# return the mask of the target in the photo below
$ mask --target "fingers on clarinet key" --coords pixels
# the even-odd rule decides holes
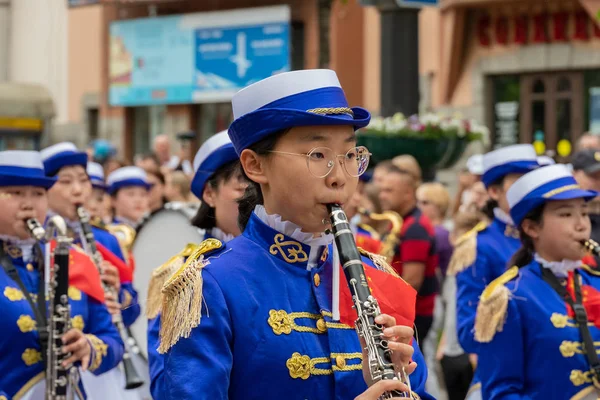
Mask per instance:
[[[398,391],[408,393],[410,390],[407,385],[398,380],[383,380],[378,382],[377,382],[370,387],[364,392],[362,394],[355,398],[355,400],[378,400],[383,394],[387,392]]]

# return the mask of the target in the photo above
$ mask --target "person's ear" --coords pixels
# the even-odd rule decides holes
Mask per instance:
[[[266,161],[265,157],[262,157],[252,150],[248,149],[244,149],[240,155],[240,163],[246,175],[250,180],[255,182],[259,184],[265,184],[269,182],[266,175],[266,169],[265,167]]]
[[[524,233],[530,237],[535,241],[539,238],[540,234],[541,228],[540,224],[532,220],[528,219],[524,219],[521,225],[522,228]]]
[[[216,191],[210,184],[206,184],[203,191],[202,197],[202,201],[209,205],[212,208],[214,208],[216,204],[216,199],[217,195]]]

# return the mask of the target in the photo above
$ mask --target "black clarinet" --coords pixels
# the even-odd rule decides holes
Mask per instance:
[[[128,332],[122,320],[121,313],[112,315],[113,323],[117,329],[124,344],[123,365],[126,380],[125,389],[128,390],[138,388],[144,384],[143,380],[136,369],[131,356],[130,342]],[[81,225],[82,230],[88,249],[96,267],[101,271],[101,266],[103,258],[97,248],[96,243],[90,223],[90,218],[88,213],[82,206],[78,206],[76,209]],[[106,293],[111,293],[118,300],[118,295],[112,288],[102,281],[103,288]]]
[[[358,317],[355,324],[358,335],[364,339],[366,346],[368,360],[367,360],[371,378],[375,382],[382,380],[401,380],[409,389],[408,393],[396,391],[384,393],[379,399],[404,398],[411,398],[410,383],[404,369],[401,375],[397,374],[391,359],[392,352],[389,348],[388,342],[383,335],[383,326],[375,323],[375,319],[381,312],[378,302],[372,295],[365,273],[361,257],[356,245],[355,239],[346,215],[340,206],[336,204],[327,204],[331,226],[331,230],[334,235],[337,249]]]
[[[65,400],[73,398],[74,387],[69,392],[69,386],[77,386],[76,372],[73,368],[65,367],[61,364],[71,355],[62,353],[62,337],[70,328],[70,306],[68,302],[69,272],[69,252],[71,241],[67,234],[67,228],[64,219],[57,215],[50,218],[47,223],[48,229],[47,233],[38,221],[34,219],[27,220],[26,225],[32,237],[38,242],[49,241],[55,237],[57,243],[53,256],[50,260],[50,270],[48,293],[50,314],[47,328],[48,332],[47,360],[45,380],[46,384],[46,399]],[[43,292],[37,295],[42,296]]]
[[[588,239],[588,240],[582,242],[582,244],[586,249],[587,250],[594,255],[600,257],[600,245],[592,239]]]

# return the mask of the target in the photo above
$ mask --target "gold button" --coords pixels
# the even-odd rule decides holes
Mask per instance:
[[[315,274],[313,278],[315,286],[317,286],[317,288],[320,284],[320,277],[318,273],[315,273]]]
[[[341,356],[337,356],[335,360],[338,368],[343,368],[346,366],[346,362],[345,358]]]
[[[26,269],[30,272],[34,271],[34,266],[30,263],[29,262],[26,266]]]
[[[327,329],[325,321],[323,318],[321,318],[317,320],[317,322],[316,326],[319,332],[325,332]]]

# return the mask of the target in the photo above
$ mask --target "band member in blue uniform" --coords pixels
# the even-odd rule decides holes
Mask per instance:
[[[195,156],[194,163],[195,174],[192,181],[191,190],[198,198],[202,199],[202,203],[196,215],[191,222],[196,227],[203,230],[205,239],[214,238],[226,243],[241,233],[237,221],[238,213],[237,200],[241,198],[247,185],[242,175],[237,155],[226,130],[209,138],[200,148]],[[148,355],[150,367],[151,385],[151,392],[154,399],[159,399],[163,389],[164,355],[158,353],[159,339],[161,295],[160,291],[164,283],[172,274],[198,247],[189,245],[176,257],[154,271],[149,286],[147,310],[148,322]],[[196,256],[205,255],[199,251]]]
[[[46,314],[33,312],[40,306],[39,300],[45,290],[43,255],[36,251],[35,241],[31,238],[24,221],[33,217],[43,223],[48,209],[47,190],[56,182],[56,178],[46,177],[40,154],[33,151],[0,151],[0,246],[11,262],[3,261],[0,270],[0,306],[3,318],[3,326],[0,337],[0,399],[44,399],[44,368],[38,327],[45,322]],[[78,252],[71,258],[69,298],[72,329],[68,331],[64,339],[66,351],[73,354],[69,361],[96,374],[101,374],[115,367],[122,360],[123,344],[111,322],[111,318],[104,304],[98,275],[90,259],[84,253]],[[73,277],[75,273],[88,276],[87,285],[74,286]],[[18,279],[12,277],[9,264],[15,267]],[[40,308],[47,307],[43,301]]]
[[[90,215],[93,225],[98,227],[102,227],[105,225],[107,216],[105,203],[106,193],[106,186],[103,167],[99,164],[92,161],[88,161],[86,170],[92,186],[92,193],[85,205],[85,207]]]
[[[512,219],[519,228],[522,245],[511,261],[512,267],[488,286],[482,294],[475,323],[475,339],[481,342],[478,370],[480,374],[484,397],[491,400],[534,399],[597,399],[600,393],[600,363],[597,356],[600,337],[600,273],[583,265],[581,259],[586,253],[582,243],[588,239],[591,231],[586,202],[597,196],[597,192],[582,190],[564,165],[549,165],[526,174],[514,183],[507,193]]]
[[[357,186],[358,178],[367,168],[369,155],[365,148],[357,148],[354,130],[368,125],[370,114],[362,108],[349,108],[335,72],[330,70],[307,70],[279,74],[258,82],[238,92],[232,102],[235,119],[228,131],[246,176],[251,180],[239,205],[239,221],[244,233],[226,244],[213,244],[213,253],[176,271],[163,287],[163,298],[160,352],[166,352],[163,399],[199,398],[204,399],[359,399],[377,399],[384,391],[409,389],[400,380],[373,382],[363,359],[360,342],[353,328],[339,321],[338,286],[347,283],[334,279],[340,267],[333,260],[332,235],[324,234],[328,221],[327,203],[348,203]],[[411,376],[413,398],[429,398],[425,392],[426,368],[410,327],[397,325],[393,316],[381,315],[377,321],[385,326],[384,335],[389,338],[393,361],[397,367],[404,367]],[[416,292],[405,283],[397,279],[398,284],[415,298]]]
[[[509,259],[520,246],[518,231],[510,218],[506,192],[515,181],[525,173],[538,167],[535,150],[529,143],[505,147],[485,154],[483,158],[484,173],[482,179],[488,191],[490,198],[486,207],[491,220],[489,224],[481,223],[474,229],[459,239],[449,266],[449,274],[456,275],[457,295],[457,326],[459,341],[466,353],[478,354],[478,344],[473,337],[473,328],[478,300],[485,287],[504,272]],[[476,373],[468,399],[480,399],[480,388]]]

